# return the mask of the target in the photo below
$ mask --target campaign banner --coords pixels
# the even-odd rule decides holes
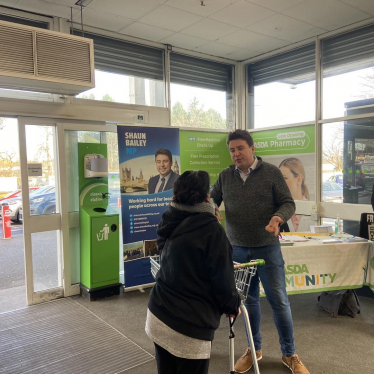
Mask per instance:
[[[123,236],[123,245],[157,238],[156,230],[163,213],[170,204],[173,193],[173,184],[180,174],[179,129],[175,128],[159,128],[118,125],[118,141],[122,220]],[[155,158],[156,152],[162,153]],[[167,175],[166,179],[162,181],[163,176]]]
[[[254,140],[255,152],[255,156],[260,156],[263,160],[276,166],[280,169],[290,190],[292,196],[294,200],[309,201],[314,201],[316,196],[316,173],[315,138],[315,126],[313,125],[295,127],[252,132],[251,134]],[[286,223],[280,227],[282,231],[293,232],[310,232],[310,226],[314,224],[309,215],[300,215],[296,214]]]
[[[227,133],[194,131],[186,130],[181,130],[179,134],[180,138],[181,152],[181,169],[182,173],[188,170],[203,170],[209,173],[211,186],[216,182],[216,181],[220,172],[231,164],[232,164],[231,158],[226,143]]]

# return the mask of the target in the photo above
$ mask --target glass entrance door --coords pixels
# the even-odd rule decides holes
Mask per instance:
[[[24,256],[23,226],[19,219],[22,205],[21,174],[20,169],[17,119],[13,118],[0,117],[0,313],[26,307],[26,296]],[[7,207],[9,221],[3,217],[2,207]],[[4,227],[6,232],[2,231]]]
[[[25,191],[22,201],[21,218],[23,222],[24,235],[27,301],[28,305],[73,295],[80,294],[80,248],[78,162],[77,155],[78,143],[104,143],[108,145],[110,205],[118,210],[119,182],[116,126],[55,123],[55,120],[41,119],[18,118],[22,190]],[[40,193],[36,194],[27,193],[28,187],[38,183]]]
[[[22,201],[21,218],[23,222],[24,234],[26,279],[27,299],[28,305],[55,299],[64,296],[63,279],[63,242],[61,226],[60,180],[59,175],[60,168],[58,155],[57,126],[53,121],[35,119],[19,118],[18,122],[20,151],[21,175],[23,196]],[[39,186],[37,192],[30,194],[29,189],[34,186]]]
[[[66,166],[60,170],[61,176],[61,199],[64,203],[61,204],[62,214],[62,224],[64,228],[63,236],[64,240],[65,286],[65,295],[68,296],[80,293],[80,229],[79,210],[80,206],[78,146],[78,143],[107,144],[107,150],[109,174],[108,181],[109,198],[108,203],[115,210],[120,213],[119,165],[118,160],[118,150],[116,126],[107,125],[65,124],[58,124],[58,129],[59,139],[63,140],[60,146],[60,159],[64,161]],[[121,282],[123,283],[123,261],[120,261],[120,272],[122,276]]]

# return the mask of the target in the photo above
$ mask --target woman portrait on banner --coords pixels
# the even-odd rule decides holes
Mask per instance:
[[[232,248],[210,202],[209,192],[210,182],[208,173],[204,171],[185,171],[174,184],[174,193],[171,205],[163,215],[157,231],[158,237],[157,242],[161,257],[160,268],[156,277],[156,282],[150,294],[145,331],[155,345],[156,359],[159,374],[208,374],[210,354],[215,331],[219,327],[221,314],[235,315],[239,313],[240,298],[236,290],[233,271]]]
[[[305,181],[305,170],[303,165],[299,158],[291,157],[285,159],[280,163],[279,167],[294,200],[310,201],[309,190]],[[285,223],[281,227],[281,231],[292,232],[310,232],[311,217],[306,215],[295,214]]]

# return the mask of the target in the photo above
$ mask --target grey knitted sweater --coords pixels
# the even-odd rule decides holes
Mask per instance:
[[[273,215],[278,216],[285,222],[295,213],[295,204],[288,187],[280,171],[276,166],[262,161],[261,157],[257,157],[258,161],[256,169],[251,172],[245,182],[241,178],[234,165],[232,165],[221,172],[217,181],[212,188],[211,196],[219,207],[224,200],[226,219],[226,233],[232,245],[255,247],[259,247],[278,243],[279,239],[265,229]]]

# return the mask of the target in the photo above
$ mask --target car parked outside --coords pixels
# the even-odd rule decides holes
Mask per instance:
[[[10,212],[10,220],[14,222],[20,222],[20,212],[22,209],[22,194],[20,193],[17,198],[9,199],[4,200],[0,202],[0,206],[5,205],[9,206]],[[53,186],[43,186],[45,187],[37,188],[33,188],[30,192],[30,200],[43,193],[54,191],[55,187]]]
[[[327,181],[322,183],[322,201],[326,202],[343,203],[343,187],[336,183],[331,181]]]
[[[0,201],[3,201],[8,199],[12,199],[20,197],[22,192],[21,189],[17,189],[19,190],[15,190],[7,194],[1,198],[0,197]],[[29,187],[30,195],[32,191],[35,191],[39,189],[39,187]]]
[[[36,194],[31,197],[30,195],[30,215],[37,215],[54,214],[56,211],[56,206],[55,191],[53,187],[53,192],[42,194]],[[115,208],[118,208],[118,198],[121,197],[119,189],[109,189],[109,200],[105,203]],[[23,220],[23,212],[21,206],[20,213],[20,222],[24,221]]]
[[[20,198],[16,198],[18,199],[9,199],[0,202],[0,208],[2,208],[2,206],[7,206],[9,207],[10,215],[10,220],[14,222],[19,222],[19,210],[22,205],[22,199]],[[1,213],[0,215],[1,217]]]
[[[53,196],[51,195],[55,196],[55,186],[44,186],[40,188],[40,194],[39,191],[31,196],[30,197],[30,211],[31,215],[35,215],[40,213],[33,213],[32,211],[32,207],[36,204],[37,204],[43,200],[46,195]],[[19,210],[19,215],[18,213],[19,221],[19,222],[23,223],[23,212],[22,205]],[[52,214],[50,213],[41,213],[44,214]]]
[[[33,196],[33,198],[30,198],[30,215],[37,215],[52,214],[56,212],[56,206],[55,191],[51,192],[50,192]]]
[[[338,184],[342,187],[343,187],[343,176],[342,174],[338,174],[338,175],[331,176],[331,177],[327,179],[327,181],[334,182]]]
[[[356,185],[357,187],[361,187],[364,191],[371,192],[374,182],[374,163],[368,163],[362,162],[364,163],[356,163],[355,168],[356,166],[356,176],[355,174],[356,181]]]

